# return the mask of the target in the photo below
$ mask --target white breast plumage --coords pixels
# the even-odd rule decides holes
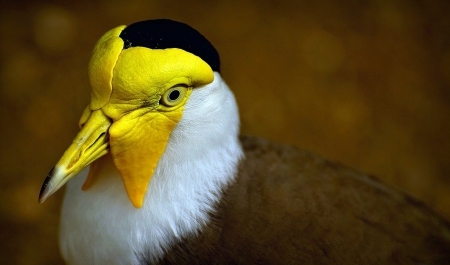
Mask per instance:
[[[201,225],[208,221],[208,212],[221,196],[221,190],[235,177],[237,164],[243,153],[237,139],[238,131],[238,114],[233,95],[216,72],[214,82],[195,91],[187,103],[182,120],[173,131],[165,152],[159,162],[145,198],[146,204],[138,211],[131,205],[124,191],[121,178],[111,161],[110,166],[102,169],[102,178],[87,191],[82,191],[81,187],[87,175],[87,169],[68,184],[62,213],[60,238],[63,257],[72,264],[138,264],[144,257],[153,261],[161,257],[166,249],[186,235],[197,233]]]

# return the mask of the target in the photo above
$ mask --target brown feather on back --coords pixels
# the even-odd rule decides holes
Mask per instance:
[[[450,264],[450,225],[419,202],[405,194],[382,184],[374,178],[343,166],[328,161],[312,153],[284,145],[275,144],[259,138],[240,137],[246,157],[241,163],[236,181],[227,188],[210,221],[197,235],[184,239],[169,250],[160,264]]]

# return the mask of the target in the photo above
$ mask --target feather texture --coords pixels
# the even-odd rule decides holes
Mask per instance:
[[[61,216],[60,241],[62,255],[69,264],[140,264],[143,259],[154,262],[162,257],[165,252],[184,237],[197,234],[201,228],[209,219],[209,213],[220,199],[221,191],[236,175],[238,162],[243,155],[238,138],[239,122],[237,107],[233,95],[221,78],[220,74],[216,73],[214,82],[206,86],[195,88],[185,106],[183,117],[172,132],[164,153],[160,159],[147,191],[143,207],[139,209],[134,208],[126,195],[121,178],[109,155],[101,158],[102,167],[97,169],[98,175],[95,184],[85,192],[80,190],[87,174],[87,169],[77,176],[68,183]]]
[[[374,178],[329,161],[311,153],[288,146],[275,144],[261,139],[249,137],[241,137],[246,159],[241,162],[236,182],[228,187],[210,220],[199,235],[186,238],[167,253],[160,264],[450,264],[450,225],[419,202],[399,191],[387,187]]]
[[[88,191],[82,193],[81,186],[87,174],[86,170],[68,184],[62,214],[60,239],[62,255],[69,264],[450,264],[450,225],[423,205],[405,194],[381,183],[372,177],[324,159],[309,152],[251,137],[238,138],[239,122],[237,107],[233,95],[221,78],[216,72],[214,83],[194,89],[187,103],[181,120],[172,132],[165,151],[159,162],[146,194],[144,207],[136,210],[127,198],[120,176],[108,155],[101,159],[100,177]]]

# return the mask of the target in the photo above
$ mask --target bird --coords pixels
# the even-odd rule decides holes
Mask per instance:
[[[59,240],[61,255],[67,264],[450,264],[450,223],[419,201],[370,175],[324,158],[309,151],[257,137],[241,135],[239,129],[239,111],[234,95],[221,76],[219,54],[212,44],[199,32],[185,23],[167,19],[152,19],[114,28],[105,33],[94,46],[87,66],[92,99],[81,115],[79,133],[45,179],[39,194],[40,204],[66,184],[61,213]]]

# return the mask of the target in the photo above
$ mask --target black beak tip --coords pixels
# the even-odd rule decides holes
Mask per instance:
[[[53,175],[54,168],[52,168],[45,179],[42,186],[40,190],[38,202],[41,203],[43,202],[43,197],[49,182],[51,179]]]

